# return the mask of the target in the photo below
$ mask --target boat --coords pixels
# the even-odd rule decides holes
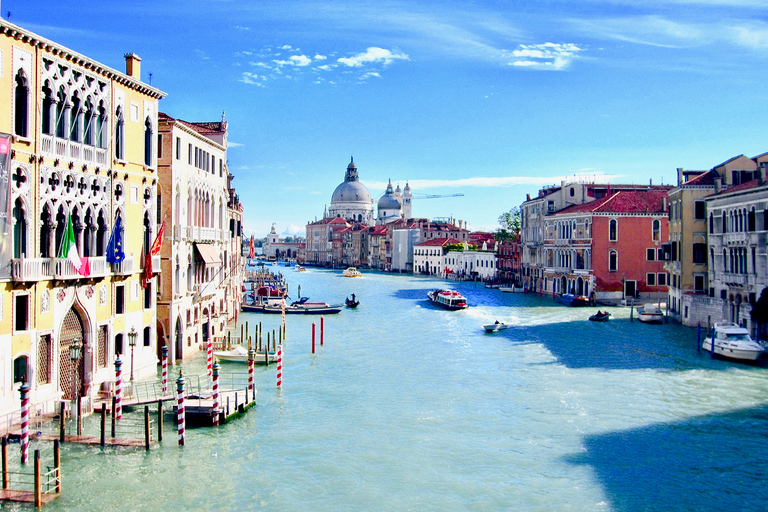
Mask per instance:
[[[214,351],[212,355],[223,361],[248,363],[248,350],[241,345],[237,345],[229,351]],[[257,364],[264,364],[268,358],[269,363],[273,363],[277,361],[277,354],[274,352],[267,352],[265,357],[265,352],[260,352],[256,351],[254,354],[254,362]]]
[[[647,303],[642,306],[638,308],[639,321],[647,323],[662,323],[663,321],[664,315],[661,309],[655,305],[651,303]]]
[[[585,296],[581,295],[576,295],[568,293],[569,294],[562,294],[557,296],[556,300],[558,303],[570,306],[575,307],[585,306],[589,304],[589,298]]]
[[[590,322],[591,321],[595,321],[602,322],[608,321],[611,315],[609,312],[605,311],[601,311],[597,310],[599,311],[595,314],[589,317]]]
[[[362,273],[355,267],[348,267],[342,274],[346,277],[362,277]]]
[[[345,299],[345,303],[347,307],[353,309],[357,307],[360,303],[360,302],[356,300],[355,295],[356,294],[352,294],[352,298],[347,298]]]
[[[302,266],[297,264],[295,267],[295,270],[299,272],[305,272],[306,270],[306,268]]]
[[[451,290],[444,290],[439,289],[428,292],[427,294],[430,301],[434,304],[445,309],[452,311],[466,309],[468,308],[467,299],[458,292]]]
[[[272,302],[249,304],[242,304],[240,309],[244,312],[264,313],[275,314],[282,314],[284,309],[286,314],[311,314],[318,315],[339,313],[342,309],[342,305],[330,305],[324,302],[308,302],[308,297],[302,297],[301,299],[283,307],[282,304],[276,304]]]
[[[514,286],[508,287],[501,286],[497,289],[505,293],[521,293],[525,290],[523,289],[525,288],[516,286],[512,285]]]
[[[491,333],[496,332],[507,329],[510,326],[504,323],[496,321],[496,322],[492,324],[488,324],[482,325],[486,333]]]
[[[747,329],[731,322],[714,323],[714,354],[733,359],[756,361],[764,353],[765,349],[762,345],[752,339]],[[701,348],[712,353],[712,332],[706,337],[702,343]]]

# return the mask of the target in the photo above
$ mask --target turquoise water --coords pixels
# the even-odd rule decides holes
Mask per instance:
[[[765,510],[768,493],[763,477],[768,473],[768,382],[765,368],[717,360],[696,351],[696,330],[675,325],[647,325],[629,321],[629,310],[613,309],[610,323],[593,323],[585,319],[595,311],[557,306],[550,297],[503,293],[470,283],[449,283],[468,297],[471,309],[457,313],[435,309],[426,301],[426,291],[446,283],[419,277],[365,273],[363,278],[343,278],[340,271],[309,270],[303,274],[282,268],[295,292],[297,284],[310,299],[338,303],[354,292],[361,301],[359,308],[325,318],[325,345],[319,347],[319,317],[288,316],[282,391],[275,388],[275,366],[256,368],[257,406],[244,417],[218,429],[188,430],[185,448],[178,448],[173,423],[167,421],[164,442],[147,453],[140,449],[105,449],[68,445],[63,450],[64,493],[44,510],[112,511],[165,510],[337,510],[534,511]],[[279,315],[241,315],[251,326],[262,320],[265,332],[279,326]],[[510,329],[488,336],[480,325],[498,320],[514,324]],[[204,353],[183,364],[187,374],[204,372]],[[318,353],[311,355],[311,322],[317,322]],[[224,372],[243,367],[223,362]],[[96,418],[88,418],[87,428],[97,428]],[[50,444],[36,444],[45,449],[50,460]]]

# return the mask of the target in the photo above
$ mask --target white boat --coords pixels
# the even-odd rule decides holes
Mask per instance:
[[[508,287],[499,287],[499,290],[506,293],[520,293],[524,291],[524,287],[517,287],[513,285],[514,286]]]
[[[483,325],[483,327],[486,333],[491,333],[507,329],[510,326],[506,324],[505,323],[496,321],[495,323],[491,324],[487,324]]]
[[[730,322],[715,323],[714,330],[715,339],[714,342],[714,353],[728,358],[746,360],[757,360],[763,353],[765,349],[763,346],[752,339],[747,329]],[[706,337],[702,343],[702,349],[712,352],[712,332],[708,337]]]
[[[346,277],[362,277],[362,273],[354,267],[348,267],[342,274]]]
[[[435,290],[429,292],[427,294],[430,301],[434,304],[445,309],[452,311],[466,309],[468,308],[467,299],[458,292],[451,290]]]
[[[248,350],[240,345],[237,345],[229,351],[214,351],[213,355],[217,358],[223,361],[248,363]],[[254,360],[256,364],[264,364],[266,358],[264,352],[255,352],[255,356]],[[269,352],[267,356],[269,358],[269,362],[272,363],[277,361],[277,355],[273,352]]]
[[[647,323],[662,323],[664,316],[663,312],[660,308],[655,305],[651,303],[648,303],[638,308],[639,321]]]

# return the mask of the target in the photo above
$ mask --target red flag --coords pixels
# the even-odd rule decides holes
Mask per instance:
[[[162,246],[163,239],[165,227],[165,221],[163,221],[162,225],[150,249],[149,254],[155,256],[159,254]]]
[[[152,279],[153,275],[152,260],[152,255],[149,253],[147,253],[144,258],[144,266],[141,278],[141,282],[142,288],[146,289],[150,279]]]
[[[249,242],[249,253],[248,257],[251,259],[255,258],[255,246],[254,242],[253,235],[252,235]]]

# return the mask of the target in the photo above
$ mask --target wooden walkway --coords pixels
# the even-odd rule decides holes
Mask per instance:
[[[29,503],[35,503],[34,494],[32,491],[25,491],[5,489],[0,489],[0,501],[7,501]],[[48,494],[42,493],[40,499],[42,504],[47,504],[60,495],[56,494]]]
[[[105,445],[110,446],[145,447],[145,439],[139,439],[117,438],[105,437]],[[75,443],[89,445],[101,445],[101,440],[99,436],[71,435],[65,435],[64,443]],[[59,435],[46,433],[30,433],[30,438],[34,440],[49,441],[54,441],[60,439]],[[150,440],[150,445],[154,443]]]

